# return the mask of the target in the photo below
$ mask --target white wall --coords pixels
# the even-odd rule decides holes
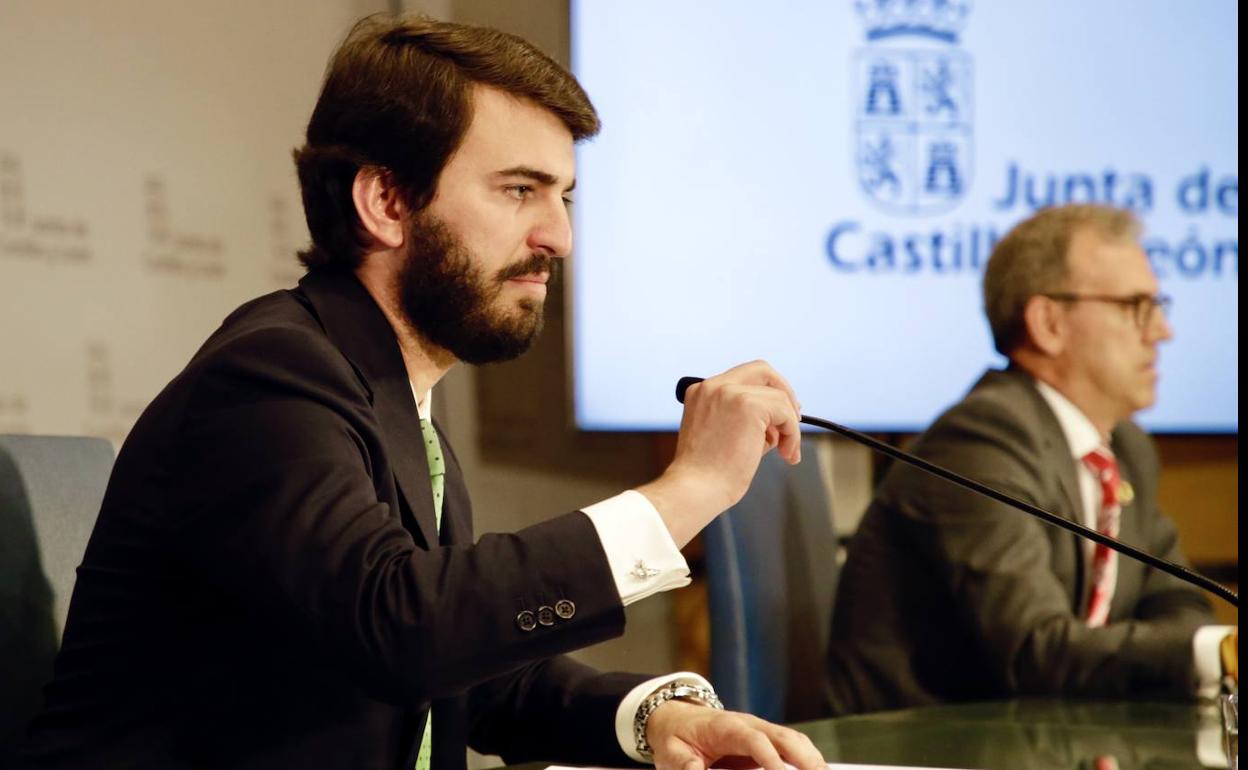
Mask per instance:
[[[298,145],[329,54],[354,18],[381,3],[341,0],[189,3],[163,0],[51,3],[34,0],[6,0],[0,4],[0,223],[0,431],[102,435],[119,442],[137,414],[183,364],[228,311],[245,299],[292,283],[300,274],[292,252],[307,241],[290,151]]]

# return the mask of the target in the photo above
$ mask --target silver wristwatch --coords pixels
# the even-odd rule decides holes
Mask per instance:
[[[649,719],[659,706],[673,699],[681,699],[693,701],[712,708],[722,710],[724,706],[713,689],[686,681],[676,680],[665,685],[645,699],[638,708],[634,720],[634,736],[637,753],[646,761],[653,761],[653,751],[646,738],[646,731]]]

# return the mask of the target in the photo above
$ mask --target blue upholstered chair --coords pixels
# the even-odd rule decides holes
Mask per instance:
[[[766,456],[744,500],[707,526],[703,534],[709,593],[711,641],[711,679],[726,706],[775,721],[788,722],[824,716],[824,659],[838,568],[836,558],[837,545],[828,493],[821,474],[812,438],[803,440],[803,462],[791,468],[773,452]]]
[[[54,615],[59,633],[64,623],[77,569],[97,517],[114,460],[113,446],[106,439],[74,436],[0,435],[0,462],[7,460],[8,472],[0,472],[0,509],[20,506],[18,499],[23,493],[28,504],[43,568],[54,594]]]
[[[41,702],[41,688],[49,677],[65,619],[76,572],[98,513],[114,458],[111,443],[99,438],[0,435],[0,766],[8,766],[15,739]]]

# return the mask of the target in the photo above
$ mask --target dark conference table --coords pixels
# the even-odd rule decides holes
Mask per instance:
[[[1011,770],[1095,768],[1175,768],[1226,767],[1220,713],[1217,706],[1177,703],[1042,699],[936,706],[809,722],[794,726],[811,737],[829,762]],[[1104,761],[1111,756],[1117,764]]]

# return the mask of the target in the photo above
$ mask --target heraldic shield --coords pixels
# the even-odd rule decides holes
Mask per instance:
[[[913,215],[938,214],[952,209],[966,194],[972,175],[972,64],[970,55],[958,49],[903,49],[874,45],[857,51],[854,60],[854,88],[856,132],[856,164],[860,185],[869,198],[889,213]]]

